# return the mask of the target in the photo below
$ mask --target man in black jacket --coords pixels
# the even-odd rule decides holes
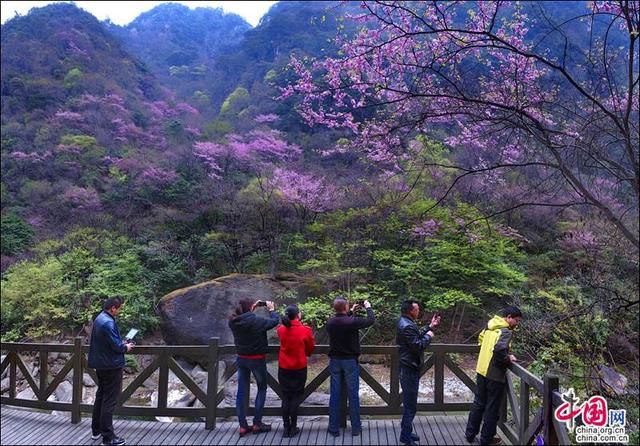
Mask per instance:
[[[412,432],[412,423],[417,410],[417,402],[421,364],[424,351],[434,335],[432,330],[440,324],[440,316],[436,314],[432,317],[430,326],[420,331],[415,321],[418,317],[420,312],[419,302],[412,300],[405,300],[401,305],[401,317],[398,323],[396,341],[399,348],[400,370],[400,382],[403,393],[403,415],[401,426],[400,442],[409,445],[414,445],[421,439]]]
[[[125,443],[124,439],[115,435],[113,427],[113,413],[121,390],[125,361],[124,354],[133,348],[133,343],[122,341],[115,319],[123,306],[123,298],[108,298],[103,305],[103,311],[94,319],[88,357],[88,367],[96,369],[98,384],[92,415],[92,439],[96,440],[102,437],[104,445],[121,445]]]
[[[275,306],[273,302],[255,301],[246,299],[240,301],[229,321],[229,326],[233,334],[237,353],[238,377],[238,386],[236,402],[236,411],[240,425],[239,434],[241,438],[250,432],[257,433],[270,431],[271,426],[262,422],[262,414],[266,398],[267,382],[266,356],[268,344],[267,331],[277,326],[281,318],[275,311]],[[249,391],[250,379],[252,373],[258,387],[255,403],[255,410],[252,429],[247,424],[244,401]],[[257,317],[253,310],[261,305],[265,305],[270,313],[270,318]]]
[[[330,381],[329,424],[328,430],[331,435],[335,437],[339,436],[339,423],[340,397],[342,390],[342,381],[344,380],[346,384],[349,403],[352,436],[358,436],[361,432],[361,426],[359,400],[359,371],[358,358],[360,354],[360,347],[359,330],[374,325],[375,317],[369,301],[365,300],[363,305],[367,312],[367,317],[354,317],[353,312],[360,306],[356,303],[349,312],[349,304],[345,298],[336,298],[333,304],[335,315],[329,319],[326,325],[326,329],[329,335],[329,367],[331,376]]]

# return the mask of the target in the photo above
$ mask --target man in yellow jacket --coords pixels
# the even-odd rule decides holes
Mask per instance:
[[[509,364],[516,362],[515,356],[509,353],[512,336],[512,330],[522,321],[522,313],[516,306],[507,306],[501,310],[487,323],[487,328],[480,333],[479,340],[481,347],[476,369],[477,373],[477,387],[473,404],[469,416],[465,434],[467,441],[472,444],[479,431],[481,423],[483,422],[480,440],[480,445],[494,445],[500,443],[500,437],[495,437],[497,425],[500,415],[500,407],[504,394],[506,382],[506,372]]]

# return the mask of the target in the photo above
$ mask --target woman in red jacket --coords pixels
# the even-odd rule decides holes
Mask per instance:
[[[315,346],[312,330],[300,322],[301,313],[297,305],[290,305],[285,309],[285,314],[282,318],[282,325],[278,327],[277,332],[280,339],[279,362],[279,369],[278,376],[283,395],[282,402],[282,407],[284,430],[283,437],[293,437],[299,433],[297,426],[297,413],[302,400],[307,377],[307,357],[311,355]]]

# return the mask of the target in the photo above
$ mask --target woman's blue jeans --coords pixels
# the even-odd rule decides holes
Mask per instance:
[[[265,359],[249,359],[237,357],[237,362],[238,368],[238,385],[236,403],[236,412],[240,426],[244,427],[248,427],[246,416],[245,399],[249,392],[250,380],[251,372],[256,380],[257,388],[257,393],[255,403],[255,411],[253,420],[253,424],[259,424],[262,419],[262,413],[265,405],[267,386],[267,372]]]

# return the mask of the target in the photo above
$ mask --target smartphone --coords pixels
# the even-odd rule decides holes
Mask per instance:
[[[135,343],[133,340],[133,339],[139,332],[139,330],[134,328],[132,328],[127,334],[125,337],[125,341],[132,342],[130,343]]]

